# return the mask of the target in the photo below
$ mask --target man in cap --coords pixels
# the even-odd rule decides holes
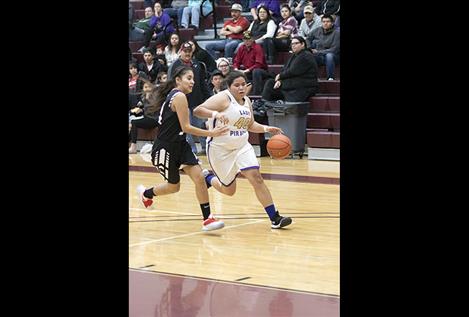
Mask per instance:
[[[262,46],[255,42],[250,31],[245,31],[243,34],[243,44],[239,48],[234,59],[233,65],[234,69],[244,72],[248,79],[253,80],[253,95],[260,95],[262,92],[264,84],[264,80],[271,77],[267,71],[268,67],[265,59],[265,55]]]
[[[192,89],[192,92],[186,95],[189,104],[190,116],[190,121],[192,125],[201,128],[205,128],[205,120],[193,116],[193,109],[207,100],[211,95],[207,86],[205,70],[197,60],[192,58],[193,54],[193,45],[188,42],[184,42],[181,46],[180,53],[180,58],[174,62],[172,64],[168,71],[168,80],[172,79],[172,75],[179,66],[188,66],[193,69],[194,77],[194,85]],[[205,154],[206,142],[206,137],[198,137],[201,145],[202,151],[197,153],[197,149],[192,135],[187,134],[187,142],[191,145],[192,151],[196,154]]]
[[[313,7],[309,5],[304,7],[303,13],[305,18],[302,19],[301,22],[298,35],[302,36],[306,41],[307,39],[308,47],[310,46],[310,40],[312,37],[312,32],[316,29],[321,27],[322,26],[321,19],[314,11]]]
[[[218,59],[218,52],[224,50],[224,57],[232,58],[239,43],[241,43],[243,36],[243,32],[249,28],[249,21],[245,17],[241,16],[242,7],[239,3],[234,3],[231,8],[231,13],[232,19],[225,22],[223,27],[220,31],[220,36],[226,36],[226,39],[222,40],[214,41],[206,45],[206,50],[214,59]]]

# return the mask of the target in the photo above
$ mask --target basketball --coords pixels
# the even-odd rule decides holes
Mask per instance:
[[[266,147],[269,154],[273,159],[283,159],[290,155],[290,154],[292,147],[290,139],[285,135],[281,134],[277,134],[277,135],[272,136],[268,142]]]

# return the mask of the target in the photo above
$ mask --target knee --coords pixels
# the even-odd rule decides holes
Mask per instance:
[[[258,171],[257,174],[256,172],[252,178],[251,179],[251,183],[252,181],[253,185],[258,186],[263,184],[264,182],[262,177],[260,173]]]
[[[327,62],[333,62],[334,60],[334,54],[332,53],[327,53],[325,57]]]

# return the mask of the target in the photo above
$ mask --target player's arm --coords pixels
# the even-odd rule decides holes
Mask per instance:
[[[272,134],[276,134],[283,133],[283,131],[279,128],[271,126],[265,125],[263,125],[259,123],[254,120],[254,117],[251,100],[246,96],[246,102],[248,102],[250,108],[251,114],[251,122],[249,126],[248,125],[248,130],[249,132],[258,133],[264,133],[268,132]]]
[[[198,136],[210,137],[214,137],[226,134],[230,129],[226,126],[222,126],[224,127],[219,126],[212,130],[205,130],[195,127],[190,124],[189,113],[188,105],[186,96],[183,94],[177,94],[174,99],[172,105],[177,114],[181,128],[184,133],[190,134]]]
[[[219,93],[212,96],[205,101],[205,102],[198,106],[193,110],[193,113],[196,117],[204,119],[207,118],[213,118],[221,121],[226,124],[228,120],[224,115],[219,113],[227,109],[229,105],[229,96],[225,93]]]

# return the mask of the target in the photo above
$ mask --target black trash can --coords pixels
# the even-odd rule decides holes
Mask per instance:
[[[285,135],[289,137],[292,143],[292,150],[293,154],[299,154],[300,158],[304,155],[306,139],[305,141],[307,117],[309,108],[309,102],[284,102],[280,103],[276,102],[268,102],[266,106],[267,110],[269,125],[278,127],[283,130]]]

